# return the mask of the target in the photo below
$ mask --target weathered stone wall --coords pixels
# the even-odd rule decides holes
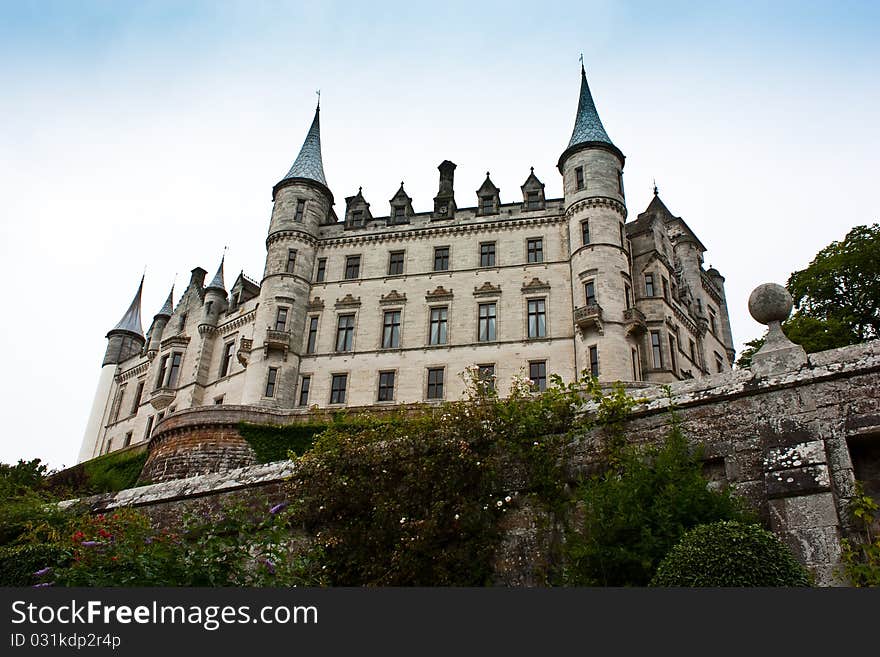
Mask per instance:
[[[880,436],[880,340],[872,343],[812,355],[806,366],[777,374],[758,376],[747,370],[717,375],[705,380],[679,383],[670,387],[671,397],[658,387],[633,391],[643,399],[626,428],[632,441],[644,443],[660,441],[668,430],[670,400],[688,438],[704,445],[707,472],[715,481],[731,486],[754,507],[765,523],[791,547],[797,557],[814,573],[820,585],[839,584],[839,539],[848,532],[847,505],[854,491],[854,468],[850,445],[858,445],[858,470],[873,477],[879,467],[872,461]],[[248,500],[257,506],[274,504],[285,497],[285,481],[297,466],[288,461],[175,480],[90,499],[93,509],[140,506],[162,522],[173,522],[183,509],[218,506],[231,499]],[[495,561],[498,584],[541,585],[550,547],[560,534],[524,494],[518,506],[504,520],[505,535]],[[203,465],[210,461],[212,440],[199,431],[216,432],[221,424],[230,454],[234,453],[237,435],[229,421],[236,409],[217,407],[213,429],[204,414],[198,419],[202,428],[183,431],[185,415],[178,417],[181,439],[166,460],[165,473],[186,465],[186,459]],[[582,439],[568,464],[572,481],[595,465],[601,435],[588,435]],[[287,415],[279,411],[249,409],[246,419],[266,422],[266,414]],[[200,448],[209,456],[195,457]]]

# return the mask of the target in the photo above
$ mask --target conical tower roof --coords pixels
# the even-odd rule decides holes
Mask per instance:
[[[118,323],[110,332],[122,331],[135,334],[143,338],[144,337],[141,320],[141,301],[144,278],[143,275],[138,288],[128,308],[122,318]]]
[[[217,271],[214,277],[210,283],[206,288],[207,289],[213,288],[221,290],[225,292],[224,276],[224,272],[225,252],[222,258],[221,257],[221,262]]]
[[[323,169],[320,134],[320,107],[318,105],[311,125],[300,151],[292,166],[281,182],[293,179],[300,179],[311,180],[319,183],[325,187],[328,187]]]
[[[170,317],[173,313],[173,299],[174,285],[172,285],[171,289],[167,298],[165,302],[160,310],[155,316],[156,317],[164,316],[165,317]]]
[[[600,118],[588,84],[583,63],[581,69],[581,82],[578,107],[573,130],[568,146],[560,158],[559,163],[560,170],[565,159],[576,150],[590,146],[604,148],[613,152],[623,160],[623,154],[613,143],[607,133]]]

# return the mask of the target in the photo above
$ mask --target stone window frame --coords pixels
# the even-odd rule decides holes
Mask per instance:
[[[447,366],[444,364],[438,364],[436,365],[429,365],[425,367],[424,374],[424,399],[428,401],[441,401],[446,399],[447,391],[447,379],[446,374]],[[441,372],[441,379],[439,383],[441,395],[433,397],[429,396],[432,384],[436,388],[437,382],[431,383],[431,372]]]
[[[304,350],[305,354],[310,355],[317,353],[318,341],[318,336],[320,329],[320,321],[321,313],[307,315],[307,324]],[[314,331],[313,328],[313,321],[314,323]]]
[[[641,381],[641,366],[640,349],[638,344],[631,348],[632,368],[633,373],[634,381]]]
[[[432,272],[444,272],[451,271],[452,257],[451,259],[452,249],[451,245],[447,244],[448,245],[438,245],[433,247],[432,264]],[[446,269],[437,269],[438,250],[446,248]]]
[[[580,234],[582,243],[581,246],[587,246],[591,244],[590,222],[590,218],[586,218],[580,221]]]
[[[215,396],[212,401],[213,401],[213,405],[222,405],[224,401],[225,397],[225,394],[220,394],[222,395]]]
[[[165,383],[165,387],[172,388],[176,388],[178,383],[181,369],[182,369],[184,352],[175,350],[169,353],[170,358],[170,362],[167,373],[167,379]],[[179,362],[175,365],[175,357],[179,357]]]
[[[321,283],[326,282],[327,257],[323,257],[321,258],[317,258],[316,262],[315,273],[315,283]]]
[[[476,366],[476,373],[479,385],[485,386],[488,380],[488,389],[494,391],[497,389],[497,370],[496,363],[478,363]],[[489,369],[491,370],[487,376],[484,371]]]
[[[588,346],[587,353],[591,376],[598,378],[600,370],[600,361],[599,356],[598,343],[595,343]]]
[[[146,384],[146,375],[137,380],[137,385],[135,389],[135,394],[130,412],[130,417],[136,415],[143,400],[143,394]]]
[[[624,196],[623,173],[622,169],[618,167],[617,172],[618,192],[622,198]]]
[[[294,274],[295,272],[297,256],[298,252],[297,249],[293,249],[289,248],[288,253],[287,261],[285,267],[284,273],[289,274]]]
[[[713,306],[707,303],[708,315],[709,326],[711,333],[717,338],[718,333],[717,330],[717,314]]]
[[[281,332],[286,332],[290,319],[292,307],[288,305],[278,305],[276,308],[276,315],[273,330]]]
[[[655,290],[654,272],[645,272],[643,275],[643,279],[645,287],[645,297],[650,298],[654,298],[655,296],[656,288]]]
[[[428,320],[427,343],[430,346],[448,346],[450,343],[451,328],[449,319],[450,311],[450,305],[447,303],[437,303],[428,306]],[[446,317],[442,323],[445,324],[445,334],[446,340],[442,342],[432,342],[433,315],[435,310],[446,310]],[[438,339],[439,337],[439,321],[438,323]]]
[[[387,276],[400,276],[405,274],[406,251],[405,250],[397,250],[389,251],[388,265],[387,272]],[[400,272],[392,272],[392,264],[399,264]],[[393,260],[394,256],[400,256],[400,263],[394,263]]]
[[[295,199],[296,203],[294,214],[294,221],[298,223],[303,223],[307,204],[307,199],[298,197]]]
[[[723,365],[724,361],[723,356],[716,351],[713,352],[715,359],[716,369],[716,373],[724,373],[724,367]]]
[[[676,352],[677,348],[677,342],[676,337],[673,333],[668,331],[667,334],[669,346],[670,358],[670,368],[673,373],[677,375],[679,374],[678,361]]]
[[[131,443],[133,435],[133,430],[129,430],[131,431],[126,432],[125,436],[124,436],[122,448],[123,448],[127,447],[131,445]]]
[[[584,306],[586,307],[591,305],[598,304],[597,283],[597,278],[589,278],[582,281],[582,285],[584,292]],[[593,293],[591,297],[588,292],[588,285],[592,290]]]
[[[403,306],[396,306],[398,307],[382,308],[380,312],[380,322],[379,349],[386,350],[391,350],[400,349],[402,345],[402,336],[404,320],[404,310]],[[386,323],[387,316],[394,313],[398,313],[397,334],[397,344],[386,346],[385,341],[385,333],[388,326]],[[391,324],[391,336],[393,339],[394,333],[394,324]]]
[[[689,338],[689,356],[692,363],[698,367],[700,366],[697,360],[696,351],[696,345],[695,341],[691,338]]]
[[[279,367],[268,367],[263,392],[263,398],[272,399],[276,397],[279,375],[281,368]]]
[[[235,354],[235,335],[231,340],[224,341],[224,348],[222,352],[220,367],[218,374],[218,378],[222,379],[230,374],[231,367],[233,362],[233,358]]]
[[[574,168],[575,180],[575,191],[582,191],[586,189],[586,180],[583,166],[579,166]]]
[[[524,211],[531,211],[543,209],[543,201],[539,190],[530,190],[526,192],[525,205]]]
[[[350,371],[338,371],[330,373],[330,393],[328,405],[331,406],[343,406],[348,404],[348,383],[350,379]],[[342,401],[333,401],[334,395],[340,390],[334,387],[335,384],[341,376],[343,380],[343,385],[341,389]]]
[[[479,249],[478,253],[479,259],[479,268],[492,268],[499,267],[497,255],[498,251],[497,246],[497,240],[488,240],[479,242]]]
[[[313,375],[310,373],[300,373],[297,391],[296,401],[296,406],[300,408],[307,407],[310,393],[311,391],[311,383],[313,379]],[[303,392],[305,392],[305,401],[303,401]]]
[[[526,321],[525,332],[526,339],[531,340],[539,340],[549,338],[549,319],[548,315],[549,305],[547,295],[540,295],[525,297],[525,317]],[[538,326],[537,317],[543,314],[543,321],[544,333],[542,336],[538,330],[536,335],[531,335],[531,314],[530,309],[531,303],[540,302],[543,304],[542,312],[536,314],[536,330]]]
[[[527,237],[525,241],[526,257],[526,264],[540,264],[544,262],[544,236],[538,236],[536,237]],[[533,250],[536,254],[540,255],[540,259],[535,260],[531,260],[532,251],[531,247],[534,242],[538,243],[538,248]]]
[[[143,441],[148,441],[151,437],[155,416],[150,414],[147,418],[147,422],[145,427],[145,431]]]
[[[527,361],[528,367],[528,377],[534,390],[538,391],[542,391],[546,390],[548,375],[548,363],[547,359],[532,359]],[[533,374],[533,366],[543,366],[543,373]],[[535,380],[536,378],[543,382],[542,384],[537,384]]]
[[[111,407],[110,419],[110,423],[114,423],[118,421],[121,412],[122,404],[127,383],[122,383],[117,387]]]
[[[656,370],[663,369],[664,363],[661,330],[650,330],[648,336],[651,349],[652,359],[652,368]],[[655,337],[657,341],[655,345],[654,341]]]
[[[481,343],[492,343],[498,341],[498,321],[499,317],[498,310],[498,300],[494,299],[477,303],[477,337],[476,342]],[[493,314],[490,316],[487,311],[486,319],[487,339],[481,339],[482,329],[482,307],[493,307]],[[493,336],[490,338],[488,334],[490,326],[492,327]],[[494,320],[490,324],[489,320]]]
[[[355,349],[355,341],[357,330],[358,312],[338,312],[336,318],[336,327],[334,345],[334,353],[354,353]],[[339,350],[340,320],[344,317],[350,317],[353,319],[351,327],[345,327],[345,329],[351,331],[349,349],[343,350]]]
[[[348,281],[361,279],[361,267],[363,263],[362,254],[351,254],[345,256],[345,262],[343,276],[343,280]],[[354,268],[354,275],[350,275],[353,268]]]
[[[398,370],[397,368],[387,369],[379,370],[377,374],[377,384],[376,403],[386,404],[389,403],[395,403],[397,398]],[[389,374],[392,376],[390,397],[386,399],[382,399],[383,385],[383,376]]]

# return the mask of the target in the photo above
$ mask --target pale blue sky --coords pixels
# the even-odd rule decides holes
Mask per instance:
[[[196,265],[213,272],[226,243],[229,280],[240,270],[260,279],[272,186],[290,167],[312,118],[316,88],[322,88],[322,131],[325,171],[341,214],[344,198],[360,187],[379,215],[403,178],[417,210],[427,210],[436,191],[438,162],[456,161],[456,194],[460,205],[470,205],[487,169],[507,202],[515,200],[531,165],[554,197],[562,192],[555,164],[571,133],[578,93],[579,53],[583,52],[594,97],[608,133],[627,156],[625,182],[631,219],[648,204],[655,176],[665,203],[695,229],[709,249],[705,260],[725,274],[737,347],[762,331],[746,312],[747,295],[759,282],[784,281],[792,270],[805,266],[817,250],[858,224],[877,221],[880,84],[880,2],[739,2],[733,3],[637,2],[518,3],[0,2],[0,271],[8,287],[0,338],[7,347],[0,393],[5,440],[0,441],[0,461],[41,456],[55,466],[74,462],[100,369],[106,333],[122,315],[145,265],[144,329],[160,306],[176,273],[179,291]]]

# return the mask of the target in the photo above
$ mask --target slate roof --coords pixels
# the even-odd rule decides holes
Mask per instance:
[[[319,117],[320,107],[317,107],[315,113],[313,121],[298,155],[291,168],[281,181],[296,178],[308,179],[321,183],[324,187],[328,187],[323,169],[320,136],[320,121]]]

